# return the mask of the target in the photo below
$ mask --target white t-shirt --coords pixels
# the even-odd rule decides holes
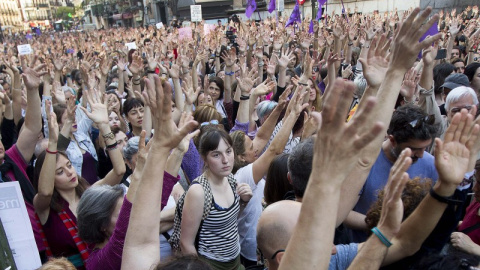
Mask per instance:
[[[262,200],[264,196],[265,179],[261,179],[256,185],[253,176],[253,168],[252,163],[236,171],[235,178],[238,183],[247,183],[252,190],[253,196],[248,203],[245,208],[240,214],[238,220],[238,228],[240,239],[241,255],[251,261],[257,261],[256,248],[257,250],[256,231],[258,221],[262,212]]]

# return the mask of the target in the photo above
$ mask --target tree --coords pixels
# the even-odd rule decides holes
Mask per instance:
[[[75,9],[74,7],[62,6],[63,7],[58,7],[56,11],[56,17],[59,19],[67,20],[71,20],[73,18],[69,16],[70,13],[72,17],[75,13]]]

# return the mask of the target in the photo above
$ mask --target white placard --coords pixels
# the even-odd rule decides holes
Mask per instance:
[[[12,181],[13,182],[0,183],[0,215],[16,265],[18,270],[27,270],[38,269],[41,265],[41,263],[37,247],[34,237],[30,221],[20,187],[19,183],[16,181]]]
[[[201,5],[190,5],[191,13],[191,21],[194,22],[198,22],[202,21],[202,12]]]
[[[284,0],[278,0],[277,10],[280,11],[284,11]],[[274,1],[276,0],[271,0]]]
[[[126,43],[125,46],[129,49],[127,50],[137,49],[136,43],[134,42],[130,42],[132,43]]]
[[[156,24],[156,28],[159,29],[163,28],[164,26],[162,22],[160,22]]]
[[[19,56],[20,55],[25,55],[32,54],[33,52],[32,48],[30,44],[24,44],[22,45],[18,45],[17,47]]]

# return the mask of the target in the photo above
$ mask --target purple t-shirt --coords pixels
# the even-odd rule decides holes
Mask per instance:
[[[103,248],[99,249],[95,249],[92,251],[94,247],[89,247],[90,255],[86,263],[86,269],[120,270],[121,266],[123,249],[126,235],[129,223],[130,213],[131,213],[132,203],[125,197],[116,223],[115,228],[107,244]]]
[[[26,201],[25,202],[27,210],[31,223],[38,250],[40,251],[44,251],[45,247],[40,233],[40,229],[37,225],[35,214],[35,210],[33,205]],[[28,164],[24,159],[17,147],[15,143],[11,148],[8,149],[5,153],[18,167],[28,180],[28,178],[26,171]],[[7,175],[12,181],[16,181],[16,179],[13,171],[8,171]]]

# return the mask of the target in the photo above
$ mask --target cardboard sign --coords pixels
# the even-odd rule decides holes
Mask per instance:
[[[156,28],[159,29],[163,28],[164,26],[162,22],[160,22],[156,24]]]
[[[17,269],[24,270],[36,269],[40,267],[41,263],[36,243],[34,237],[30,220],[22,194],[19,183],[16,181],[12,181],[13,182],[0,183],[0,218],[4,227],[11,251],[12,251]]]
[[[190,5],[191,15],[191,21],[193,22],[197,22],[202,21],[202,12],[201,5]]]
[[[135,42],[130,42],[132,43],[126,43],[125,46],[129,49],[127,50],[132,50],[132,49],[136,50],[137,48],[137,47]]]
[[[26,55],[33,54],[33,50],[30,44],[24,44],[22,45],[18,45],[17,47],[18,51],[18,55]]]

